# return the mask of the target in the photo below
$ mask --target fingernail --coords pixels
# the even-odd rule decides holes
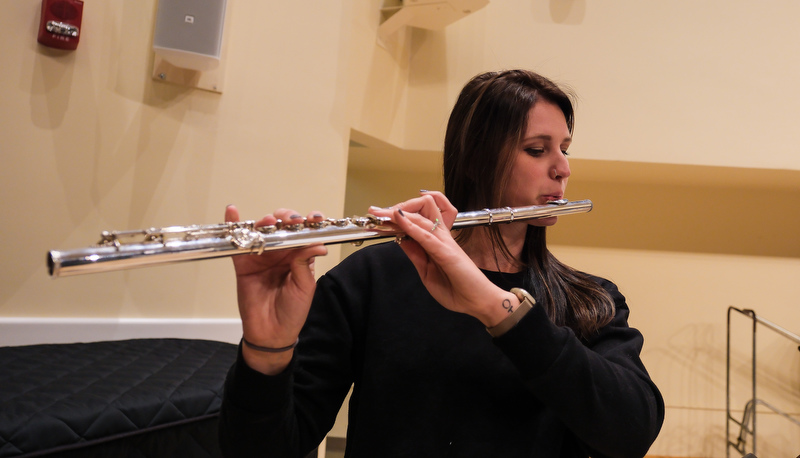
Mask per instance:
[[[419,193],[420,192],[421,193],[425,193],[429,192],[428,190],[424,189],[420,189]]]
[[[404,217],[404,213],[403,213],[402,209],[398,209],[398,212],[401,217]]]
[[[293,219],[302,218],[302,216],[298,214],[294,214],[290,216],[290,219]]]
[[[315,214],[314,213],[313,218],[320,218],[323,216],[320,214]]]

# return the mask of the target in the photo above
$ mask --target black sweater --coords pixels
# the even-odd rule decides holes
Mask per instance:
[[[613,282],[595,278],[614,297],[616,317],[588,341],[579,340],[570,329],[555,326],[537,305],[509,332],[494,340],[476,318],[444,309],[428,294],[411,262],[394,242],[361,249],[320,278],[312,307],[290,367],[282,374],[267,377],[249,368],[240,356],[228,375],[220,422],[221,445],[227,456],[302,457],[315,448],[330,429],[351,386],[346,457],[613,457],[644,456],[660,430],[664,414],[663,400],[638,357],[643,344],[642,334],[627,325],[628,307]],[[521,275],[485,272],[492,281],[506,289],[521,285]]]

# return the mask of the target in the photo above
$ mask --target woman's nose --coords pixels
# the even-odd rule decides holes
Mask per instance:
[[[556,179],[565,179],[569,177],[571,173],[568,160],[566,156],[561,153],[553,166],[551,170],[551,178]]]

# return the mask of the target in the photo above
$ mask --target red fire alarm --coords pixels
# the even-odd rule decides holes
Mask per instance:
[[[80,38],[83,4],[83,0],[42,0],[42,11],[37,41],[43,45],[59,49],[72,50],[76,49]]]

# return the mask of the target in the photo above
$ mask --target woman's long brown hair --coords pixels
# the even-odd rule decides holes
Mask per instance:
[[[524,136],[530,109],[541,99],[557,105],[564,114],[570,134],[574,126],[574,110],[570,96],[550,80],[530,71],[520,70],[509,71],[484,73],[473,78],[463,89],[452,111],[447,128],[444,147],[444,172],[445,194],[459,211],[504,207],[503,191],[511,172],[515,153]],[[559,262],[546,247],[546,231],[544,227],[528,226],[521,259],[515,261],[496,227],[462,229],[455,239],[463,245],[477,230],[486,230],[497,252],[526,272],[524,286],[545,309],[551,320],[557,325],[570,327],[580,338],[587,338],[611,320],[615,312],[613,300],[607,292],[587,275]]]

